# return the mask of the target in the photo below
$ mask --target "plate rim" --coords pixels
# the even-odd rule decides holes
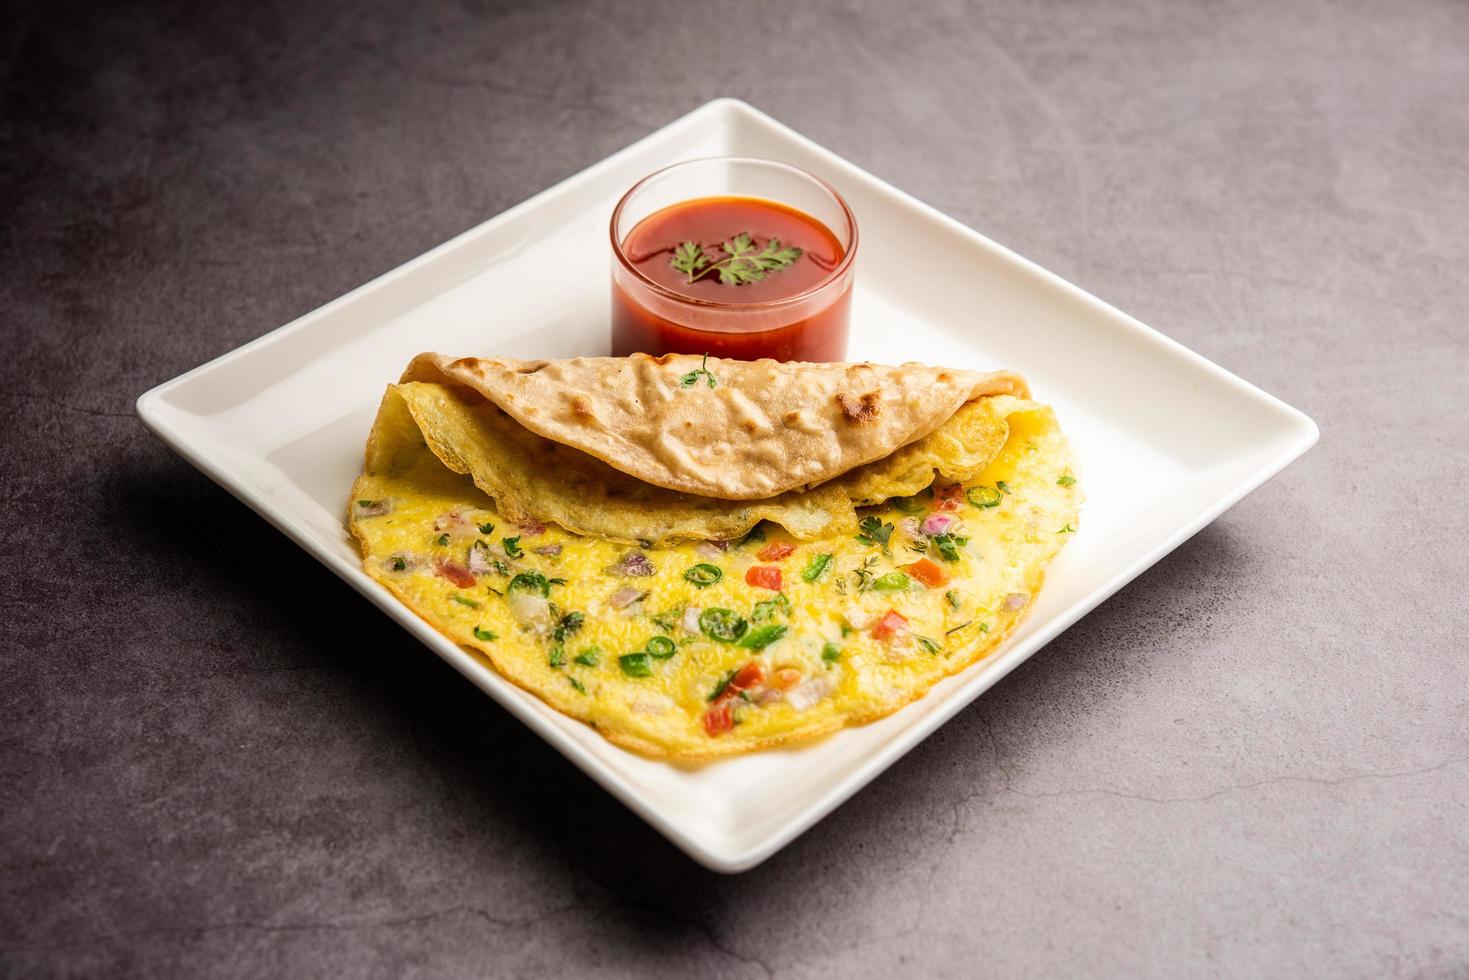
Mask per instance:
[[[735,873],[757,866],[820,821],[1040,649],[1311,448],[1319,439],[1319,426],[1303,412],[1063,278],[843,158],[740,99],[721,97],[710,101],[514,205],[294,319],[147,390],[136,399],[135,410],[143,424],[169,448],[272,525],[407,630],[696,862],[716,872]],[[542,719],[505,679],[494,676],[506,690],[489,683],[492,670],[433,629],[356,567],[318,544],[313,534],[192,443],[188,434],[172,426],[165,399],[171,389],[298,332],[364,294],[380,289],[451,251],[608,170],[664,138],[723,116],[760,125],[818,155],[824,162],[904,208],[961,236],[965,242],[1018,264],[1053,288],[1126,329],[1133,340],[1156,345],[1244,397],[1265,405],[1284,423],[1286,435],[1274,452],[1208,506],[1024,638],[986,659],[986,667],[865,757],[853,771],[757,841],[744,845],[729,839],[728,845],[690,832],[651,801],[638,783],[607,767],[571,735]]]

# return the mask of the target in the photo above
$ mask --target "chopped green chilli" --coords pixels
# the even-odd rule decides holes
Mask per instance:
[[[893,498],[890,502],[900,511],[907,514],[920,513],[926,509],[932,497],[932,489],[930,488],[912,496]]]
[[[802,579],[809,583],[814,582],[824,574],[832,563],[833,555],[829,554],[819,554],[812,557],[806,568],[802,573]]]
[[[1058,486],[1067,487],[1073,486],[1077,481],[1073,475],[1066,473],[1059,477],[1056,482]]]
[[[974,486],[967,490],[966,497],[973,506],[982,509],[994,508],[1001,503],[1002,495],[998,489],[986,486]]]
[[[574,677],[568,675],[567,679],[572,687],[580,693],[585,694],[587,693],[585,687]]]
[[[473,634],[476,639],[486,642],[490,642],[498,639],[497,634],[492,631],[476,625],[473,630]]]
[[[673,656],[676,651],[676,646],[674,642],[665,636],[654,636],[648,640],[645,646],[646,652],[657,659],[666,659]]]
[[[705,588],[716,583],[722,579],[723,573],[719,567],[706,563],[700,563],[694,565],[685,571],[683,577],[688,581],[699,588]]]
[[[706,700],[712,702],[719,698],[727,689],[738,672],[737,670],[730,670],[715,687]]]
[[[652,668],[648,653],[641,653],[627,654],[619,657],[619,664],[623,673],[631,677],[647,677],[652,676]]]
[[[456,594],[450,597],[456,602],[470,608],[479,608],[480,602],[461,595]]]
[[[945,593],[945,599],[952,608],[959,609],[961,605],[961,593],[957,590],[950,590]]]
[[[447,533],[443,533],[436,539],[436,543],[440,546],[447,546],[449,542],[449,536]]]
[[[549,666],[554,667],[560,667],[564,665],[565,661],[565,653],[564,646],[560,643],[556,643],[552,648],[549,654],[548,661]]]
[[[882,591],[894,591],[908,589],[911,583],[909,576],[902,572],[893,571],[876,578],[872,584],[872,588]]]
[[[594,645],[585,649],[574,658],[575,662],[581,665],[592,667],[598,666],[599,660],[600,648]]]
[[[739,646],[755,650],[761,650],[783,637],[789,629],[785,624],[767,624],[751,631],[739,641]]]
[[[746,633],[749,623],[732,610],[723,608],[711,608],[703,611],[699,618],[700,629],[713,639],[725,643],[735,643]]]
[[[841,657],[842,649],[833,642],[826,642],[821,653],[822,660],[828,664],[836,662]]]
[[[937,653],[941,651],[941,645],[932,639],[915,634],[915,638],[926,651],[930,653]]]

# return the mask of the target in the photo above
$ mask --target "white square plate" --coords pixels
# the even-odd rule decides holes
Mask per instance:
[[[137,413],[161,439],[360,591],[695,859],[720,872],[754,867],[823,817],[1031,654],[1310,447],[1318,436],[1312,420],[1099,300],[860,170],[740,101],[717,100],[487,222],[305,316],[141,396]],[[675,161],[713,155],[747,155],[787,161],[825,178],[845,196],[861,224],[862,242],[853,304],[851,359],[895,363],[911,359],[960,367],[1017,369],[1029,379],[1038,398],[1052,403],[1079,456],[1087,499],[1080,532],[1054,565],[1032,614],[1001,649],[885,720],[794,747],[693,767],[672,766],[623,751],[507,682],[476,657],[441,636],[365,575],[343,521],[349,489],[360,469],[366,433],[385,386],[421,350],[536,358],[607,353],[609,307],[607,222],[616,199],[638,178]]]

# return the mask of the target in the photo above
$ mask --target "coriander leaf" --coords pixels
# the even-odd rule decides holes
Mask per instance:
[[[889,550],[889,542],[894,529],[893,524],[883,522],[875,515],[869,515],[861,520],[859,527],[862,533],[857,536],[858,541],[870,546],[875,545],[880,546],[886,554]]]
[[[512,592],[519,591],[525,591],[534,593],[547,598],[550,592],[550,583],[544,575],[538,572],[523,572],[513,576],[508,585],[508,591]]]
[[[708,387],[713,390],[718,384],[717,378],[707,369],[707,351],[702,357],[700,367],[681,376],[680,381],[680,387],[685,388],[695,385],[701,376],[706,378]]]
[[[944,561],[951,562],[957,562],[960,557],[958,549],[960,543],[951,532],[933,536],[930,540]]]
[[[1076,483],[1076,479],[1073,475],[1066,473],[1059,477],[1056,482],[1059,485],[1063,487],[1070,487]]]
[[[754,605],[751,617],[751,622],[760,623],[774,618],[778,611],[789,615],[791,608],[788,598],[782,593],[778,593],[775,598],[758,602]]]
[[[584,623],[584,613],[573,611],[567,613],[560,618],[553,630],[553,639],[558,645],[564,642],[567,638],[581,629]]]
[[[506,555],[512,559],[522,557],[523,551],[519,544],[520,536],[506,537],[502,540],[502,546]]]
[[[688,240],[677,247],[670,264],[677,271],[687,273],[689,283],[696,279],[696,273],[708,265],[710,261],[699,244]]]

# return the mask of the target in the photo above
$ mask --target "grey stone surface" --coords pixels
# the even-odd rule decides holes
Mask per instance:
[[[0,972],[10,975],[265,976],[1469,976],[1469,618],[1464,562],[1469,439],[1469,5],[1453,2],[867,4],[342,3],[20,5],[0,20],[0,337],[0,556]],[[759,869],[733,878],[703,872],[263,522],[149,437],[130,411],[137,393],[325,302],[720,94],[741,97],[1306,410],[1322,424],[1322,444],[1039,654],[839,811]]]

